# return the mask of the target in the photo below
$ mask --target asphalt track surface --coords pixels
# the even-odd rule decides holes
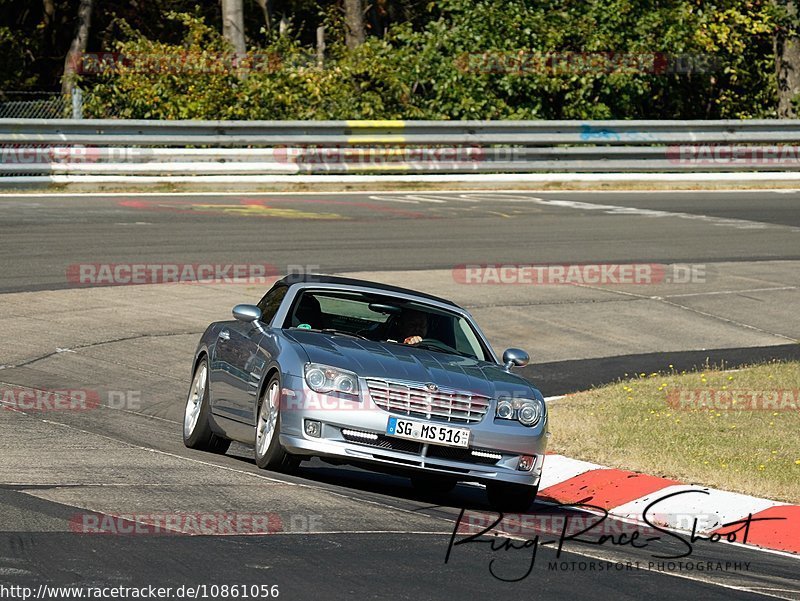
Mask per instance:
[[[100,196],[24,196],[0,198],[0,307],[2,384],[52,389],[71,387],[139,392],[138,406],[106,404],[92,411],[49,413],[0,411],[5,456],[0,469],[0,585],[121,585],[278,584],[282,599],[450,599],[455,598],[696,599],[800,598],[798,559],[733,545],[697,542],[687,562],[737,562],[739,569],[704,570],[649,566],[686,549],[669,536],[645,548],[568,542],[556,565],[552,544],[539,547],[531,575],[517,582],[499,581],[489,571],[511,580],[526,573],[531,551],[493,551],[484,544],[459,545],[445,558],[459,508],[487,510],[482,489],[463,483],[449,497],[420,497],[403,478],[312,461],[290,476],[257,470],[248,448],[235,444],[225,457],[185,450],[179,436],[191,351],[205,322],[223,318],[235,300],[259,290],[233,286],[190,289],[167,286],[79,288],[66,276],[70,265],[85,263],[270,263],[279,269],[307,264],[329,273],[359,272],[454,297],[474,312],[495,345],[512,341],[524,313],[547,315],[525,342],[536,345],[539,358],[526,372],[548,394],[559,394],[651,365],[795,356],[800,327],[797,270],[800,260],[800,193],[759,192],[733,193],[556,193]],[[465,289],[452,282],[455,264],[534,263],[700,263],[715,277],[695,288],[656,286],[646,291],[575,289],[531,292],[526,286]],[[282,525],[278,533],[253,536],[201,536],[74,533],[75,519],[85,513],[142,514],[235,512],[241,514],[271,512]],[[593,338],[587,326],[557,324],[557,315],[575,308],[603,333]],[[622,306],[630,316],[630,333],[601,328]],[[539,501],[529,511],[549,516],[565,512]],[[608,569],[608,562],[639,562],[639,569]],[[672,309],[664,325],[655,316]]]
[[[66,288],[65,269],[71,263],[103,261],[184,262],[267,262],[281,268],[290,265],[317,265],[325,272],[451,269],[455,264],[586,262],[706,262],[800,260],[798,194],[763,191],[716,193],[477,193],[297,195],[214,195],[142,196],[5,197],[0,204],[2,231],[0,292]],[[644,219],[640,210],[664,211],[683,216]],[[543,204],[530,199],[587,203],[587,208]],[[608,214],[600,205],[629,208],[628,214]]]

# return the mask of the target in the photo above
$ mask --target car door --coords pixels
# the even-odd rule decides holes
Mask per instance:
[[[211,371],[213,385],[212,396],[214,400],[212,409],[215,414],[238,421],[248,423],[249,413],[247,409],[257,392],[257,387],[263,367],[258,351],[261,332],[253,324],[236,321],[221,324],[213,354]]]
[[[249,340],[246,350],[246,358],[243,369],[243,379],[237,384],[238,388],[232,399],[232,410],[238,418],[249,425],[256,426],[258,395],[266,369],[277,355],[276,339],[273,330],[270,326],[273,318],[282,304],[289,288],[284,285],[277,285],[268,291],[257,305],[262,313],[260,324],[241,324],[243,328],[242,335],[248,334]]]

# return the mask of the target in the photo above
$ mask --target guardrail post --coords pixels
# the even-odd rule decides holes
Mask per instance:
[[[75,86],[72,91],[71,97],[72,107],[72,119],[83,119],[82,109],[83,99],[83,95],[82,91],[79,87]]]

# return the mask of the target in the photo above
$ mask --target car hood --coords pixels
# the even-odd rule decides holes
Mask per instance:
[[[287,338],[302,347],[310,361],[353,371],[361,376],[428,383],[432,382],[442,387],[493,397],[499,394],[518,395],[530,395],[532,387],[526,380],[508,372],[499,365],[466,357],[416,348],[400,344],[362,340],[351,337],[299,330],[292,330],[283,332]]]

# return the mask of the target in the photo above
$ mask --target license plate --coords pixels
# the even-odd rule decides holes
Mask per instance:
[[[386,435],[427,443],[445,446],[459,447],[468,448],[470,431],[466,428],[459,428],[404,419],[394,417],[390,417],[387,426]]]

